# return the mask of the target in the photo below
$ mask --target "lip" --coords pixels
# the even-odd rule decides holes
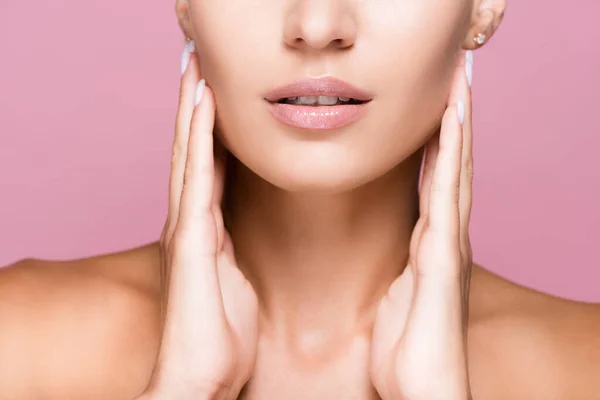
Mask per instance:
[[[284,98],[292,97],[315,96],[347,97],[364,102],[370,101],[372,97],[370,94],[342,80],[332,77],[300,80],[294,83],[277,88],[271,91],[265,95],[265,99],[270,102],[276,102]]]
[[[367,104],[372,100],[372,96],[366,91],[359,89],[348,83],[332,77],[317,79],[306,79],[274,89],[265,95],[265,99],[268,103],[269,110],[276,120],[284,124],[298,128],[314,130],[327,130],[338,129],[357,121],[364,115],[367,109]],[[329,106],[313,106],[278,103],[281,99],[292,97],[303,97],[305,96],[315,96],[348,97],[362,102],[358,104],[348,104]]]

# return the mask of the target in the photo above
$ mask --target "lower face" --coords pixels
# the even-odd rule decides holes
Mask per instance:
[[[400,164],[419,149],[437,129],[446,106],[455,63],[468,27],[473,0],[358,0],[340,1],[298,0],[189,0],[189,16],[194,33],[203,76],[214,92],[217,105],[217,123],[220,139],[229,150],[254,173],[277,187],[292,191],[344,191],[376,179]],[[271,90],[303,79],[334,77],[368,93],[369,101],[354,107],[360,110],[354,119],[322,116],[343,113],[353,106],[316,105],[313,113],[306,113],[307,107],[277,104],[265,98]],[[302,117],[291,121],[272,110],[283,107]]]

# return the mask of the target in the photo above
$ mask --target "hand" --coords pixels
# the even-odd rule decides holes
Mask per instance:
[[[197,55],[192,52],[189,65],[182,78],[173,149],[168,215],[160,240],[162,260],[164,326],[157,363],[148,387],[140,399],[235,399],[253,371],[256,358],[258,337],[258,307],[256,293],[236,265],[231,239],[224,226],[220,205],[224,182],[224,163],[213,153],[213,129],[215,114],[214,96],[208,87],[204,88],[202,101],[194,108],[194,98],[200,75]]]
[[[472,136],[470,91],[465,72],[468,64],[461,53],[453,81],[448,107],[443,117],[439,138],[436,134],[427,144],[420,198],[420,216],[411,238],[408,263],[402,274],[394,281],[379,307],[374,326],[372,343],[370,372],[373,383],[382,398],[392,400],[465,400],[471,398],[466,355],[466,343],[470,273],[472,265],[472,254],[468,232],[472,199]],[[459,107],[463,109],[464,123],[459,120]],[[457,104],[462,99],[463,107]]]

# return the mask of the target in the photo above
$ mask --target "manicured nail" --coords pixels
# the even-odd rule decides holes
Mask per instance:
[[[462,100],[459,100],[457,104],[457,107],[458,115],[461,125],[463,124],[464,120],[465,109],[464,108],[464,104]]]
[[[205,85],[205,81],[206,80],[202,79],[198,82],[195,93],[194,107],[198,105],[202,99],[204,93]]]
[[[472,85],[473,65],[473,54],[472,50],[467,50],[466,53],[466,60],[465,65],[467,80],[470,88]]]
[[[194,50],[195,49],[195,45],[194,40],[188,40],[190,41],[185,41],[184,48],[181,58],[181,74],[183,75],[186,70],[190,60],[191,54]]]

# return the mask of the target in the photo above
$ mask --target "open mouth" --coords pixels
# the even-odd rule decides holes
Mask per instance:
[[[335,77],[323,77],[325,78],[300,80],[287,85],[276,88],[265,94],[264,99],[269,103],[269,110],[276,120],[285,125],[308,130],[333,130],[341,128],[357,121],[365,115],[370,107],[365,106],[373,99],[373,95]]]
[[[366,101],[345,97],[323,96],[303,96],[299,97],[292,97],[282,98],[277,101],[278,104],[303,105],[301,106],[312,106],[316,107],[321,106],[352,105],[362,104],[366,103]]]

